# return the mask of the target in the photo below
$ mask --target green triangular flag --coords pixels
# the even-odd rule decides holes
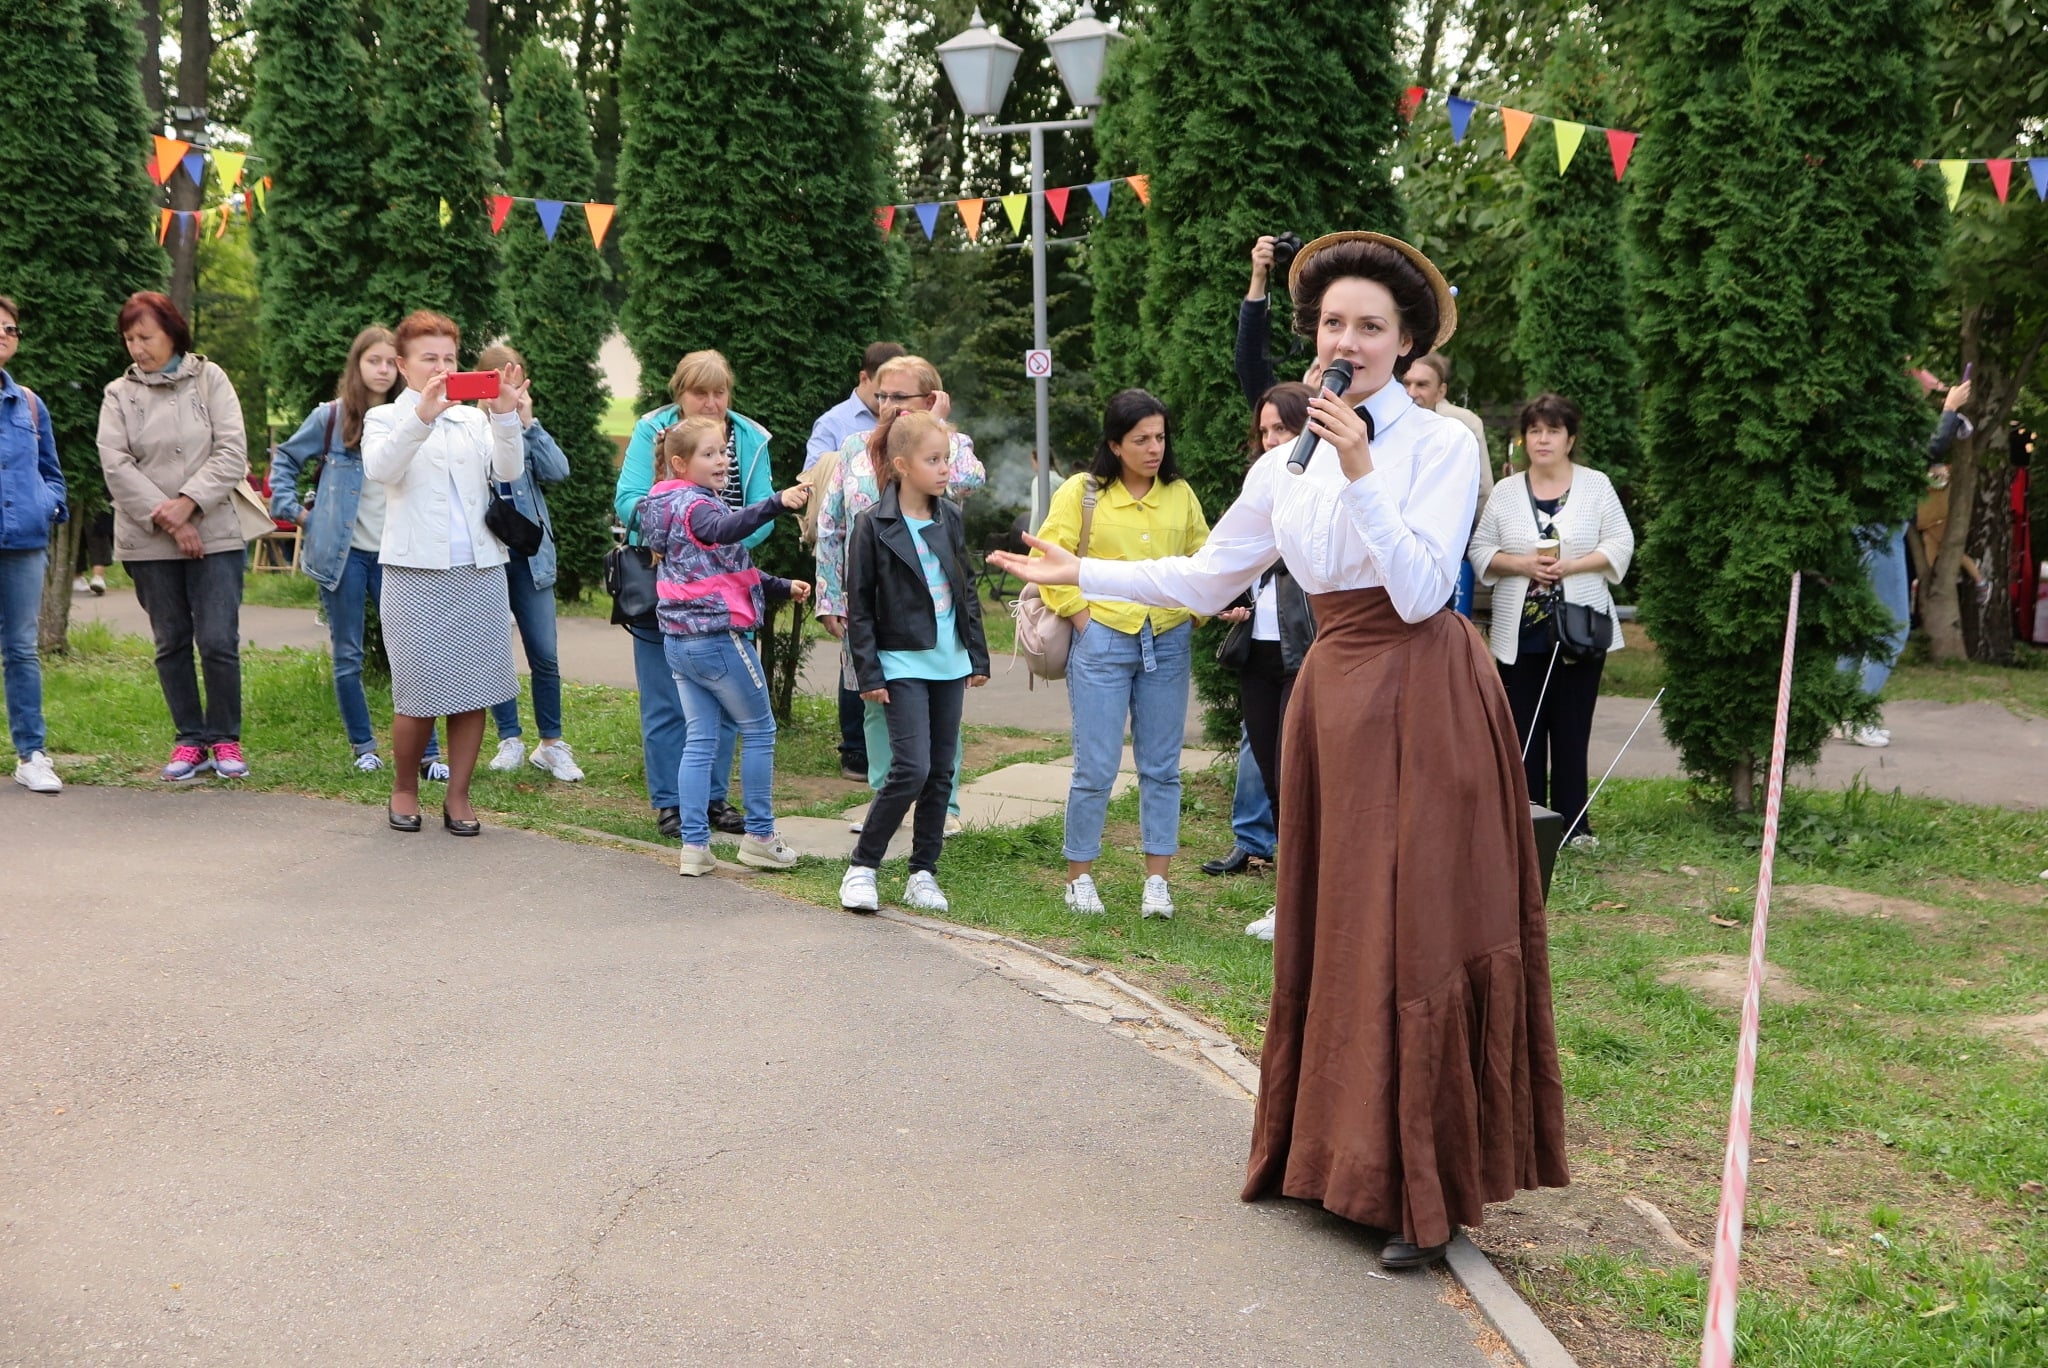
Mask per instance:
[[[1587,128],[1583,123],[1553,119],[1555,134],[1559,173],[1564,175],[1577,150]]]

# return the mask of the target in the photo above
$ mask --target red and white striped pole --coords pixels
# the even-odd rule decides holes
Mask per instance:
[[[1793,572],[1786,625],[1763,829],[1760,870],[1755,904],[1721,1192],[1712,1262],[1700,1368],[1732,1368],[1740,1253],[1749,1164],[1749,1148],[1768,917],[1782,794],[1801,577]]]

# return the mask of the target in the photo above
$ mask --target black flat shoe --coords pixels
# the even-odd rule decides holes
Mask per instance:
[[[419,833],[423,827],[421,814],[402,815],[397,813],[387,803],[387,817],[389,826],[392,830],[409,833]]]
[[[481,821],[455,819],[444,808],[443,817],[444,828],[451,834],[464,837],[473,837],[479,835],[481,830]]]
[[[679,807],[664,807],[657,809],[657,830],[659,835],[670,840],[681,840],[682,830]]]
[[[1262,872],[1270,867],[1270,860],[1253,855],[1238,846],[1234,845],[1226,855],[1203,863],[1200,867],[1203,873],[1212,876],[1220,876]]]
[[[1381,1249],[1379,1259],[1384,1270],[1399,1271],[1425,1267],[1445,1259],[1448,1247],[1447,1243],[1428,1247],[1420,1247],[1399,1239],[1389,1239]]]
[[[707,806],[706,819],[712,829],[724,834],[740,835],[745,833],[744,815],[725,801],[714,801]]]

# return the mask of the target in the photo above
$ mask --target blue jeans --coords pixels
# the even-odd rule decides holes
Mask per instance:
[[[665,637],[659,633],[643,635],[641,629],[632,629],[635,673],[640,699],[644,770],[650,805],[657,810],[682,806],[675,786],[689,727],[665,652]],[[709,801],[726,801],[738,735],[737,728],[728,720],[720,720]]]
[[[1247,734],[1241,726],[1241,745],[1237,762],[1231,821],[1234,844],[1249,854],[1268,860],[1274,857],[1277,835],[1272,807],[1265,788],[1262,772],[1252,752]]]
[[[558,659],[556,601],[553,588],[535,589],[528,558],[515,552],[506,568],[511,610],[529,666],[537,730],[544,741],[562,737],[562,690]],[[522,736],[517,696],[490,709],[499,740]]]
[[[1880,654],[1862,659],[1846,657],[1837,663],[1844,671],[1860,671],[1862,692],[1873,697],[1883,689],[1907,639],[1910,619],[1910,572],[1905,538],[1906,524],[1894,526],[1871,525],[1858,529],[1858,539],[1865,546],[1862,562],[1876,596],[1890,613],[1895,626]]]
[[[47,555],[46,548],[0,552],[0,667],[4,667],[4,685],[10,734],[16,753],[22,759],[45,747],[41,673],[38,652],[38,627]]]
[[[1454,592],[1453,605],[1456,611],[1469,619],[1473,617],[1473,607],[1476,582],[1475,575],[1469,560],[1461,560],[1459,570],[1458,583]]]
[[[686,718],[687,736],[679,764],[677,784],[683,839],[687,845],[708,846],[711,836],[705,812],[711,799],[712,773],[724,723],[735,725],[741,742],[740,763],[746,834],[761,838],[771,837],[775,829],[772,799],[773,764],[776,730],[763,670],[751,644],[733,632],[665,638],[665,654],[672,670],[675,689]]]
[[[381,598],[382,569],[377,552],[350,547],[340,565],[340,576],[334,589],[321,588],[320,597],[329,628],[334,687],[338,706],[348,740],[357,756],[379,749],[362,680],[365,651],[366,603]],[[438,725],[430,733],[422,759],[438,759]]]
[[[1099,858],[1111,788],[1120,765],[1126,717],[1129,721],[1140,792],[1141,845],[1146,855],[1167,856],[1177,853],[1181,795],[1180,761],[1188,703],[1192,626],[1187,622],[1156,636],[1149,621],[1135,634],[1124,633],[1095,622],[1075,637],[1070,651],[1067,680],[1072,719],[1074,774],[1066,809],[1064,855],[1068,861],[1087,862]]]

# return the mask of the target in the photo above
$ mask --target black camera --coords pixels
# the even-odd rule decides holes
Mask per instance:
[[[1304,243],[1299,235],[1290,231],[1275,234],[1273,245],[1273,269],[1284,278]]]

